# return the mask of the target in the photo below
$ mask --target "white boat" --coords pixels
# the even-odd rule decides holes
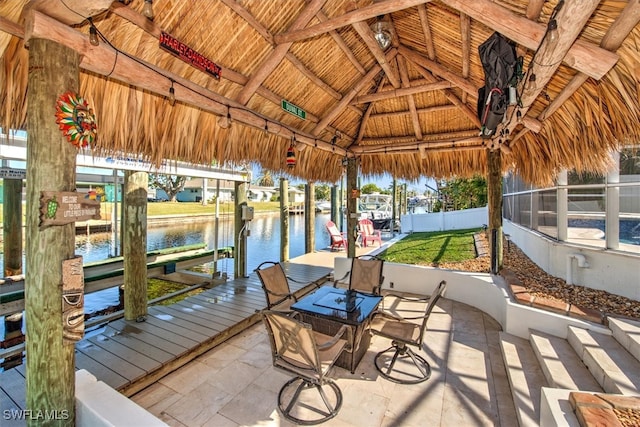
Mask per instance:
[[[316,212],[330,212],[331,210],[331,203],[328,201],[319,201],[321,202],[316,202],[315,207],[316,205]]]
[[[359,197],[359,209],[360,217],[374,220],[377,219],[390,219],[392,216],[392,195],[374,193],[370,194],[364,194]]]

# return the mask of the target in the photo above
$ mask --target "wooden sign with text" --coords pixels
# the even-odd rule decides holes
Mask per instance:
[[[101,219],[100,212],[100,202],[88,194],[73,192],[42,191],[40,198],[40,227],[43,228],[54,225],[63,225],[78,221],[82,221],[92,219]]]

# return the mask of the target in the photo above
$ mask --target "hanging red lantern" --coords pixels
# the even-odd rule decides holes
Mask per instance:
[[[286,163],[289,168],[293,168],[296,164],[295,149],[294,139],[291,143],[287,151]]]

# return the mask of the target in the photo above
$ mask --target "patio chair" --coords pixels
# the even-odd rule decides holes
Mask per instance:
[[[286,275],[281,264],[277,262],[265,261],[254,270],[257,274],[261,282],[262,287],[265,293],[267,304],[267,309],[271,309],[278,305],[278,309],[288,310],[291,304],[297,301],[296,296],[290,291],[289,281],[302,284],[303,282],[298,281]],[[317,283],[315,286],[318,287]]]
[[[295,423],[309,425],[322,423],[336,416],[342,405],[342,393],[337,384],[327,376],[341,352],[347,347],[347,340],[341,337],[349,332],[348,325],[343,325],[333,337],[313,331],[310,325],[297,320],[299,313],[294,312],[291,316],[278,312],[264,310],[261,315],[268,333],[272,351],[273,367],[296,375],[280,389],[278,396],[278,408],[285,418]],[[315,388],[317,394],[308,391]],[[318,414],[310,419],[309,414]],[[329,389],[332,393],[328,394]]]
[[[348,278],[348,289],[376,295],[380,294],[382,284],[384,280],[383,271],[384,260],[372,255],[364,255],[352,258],[352,262],[351,269],[341,278],[334,281],[334,288],[341,284]]]
[[[342,247],[347,251],[347,238],[346,233],[340,232],[334,222],[328,221],[326,225],[326,228],[330,236],[331,240],[331,251],[336,250]]]
[[[378,335],[392,340],[392,345],[387,349],[378,353],[374,360],[376,368],[382,376],[391,381],[404,384],[416,384],[427,380],[431,374],[431,368],[428,362],[421,356],[415,353],[409,346],[414,346],[421,349],[428,319],[436,303],[443,293],[446,287],[446,281],[442,280],[436,287],[428,301],[424,315],[415,317],[401,317],[395,316],[385,311],[380,311],[375,314],[370,326],[370,330],[374,335]],[[412,322],[412,320],[421,320],[421,323]]]
[[[369,219],[361,219],[358,223],[358,227],[362,237],[362,243],[363,247],[367,247],[369,244],[369,242],[378,242],[380,247],[382,243],[381,231],[374,229],[373,221]]]

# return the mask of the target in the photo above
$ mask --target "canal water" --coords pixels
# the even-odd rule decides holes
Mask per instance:
[[[147,243],[147,251],[201,243],[205,243],[209,249],[213,249],[215,244],[215,223],[213,218],[209,221],[198,221],[177,219],[168,225],[154,226],[151,220],[148,226]],[[280,218],[279,213],[256,215],[249,225],[250,231],[247,241],[247,273],[251,273],[262,261],[279,261],[280,253]],[[76,236],[75,255],[82,255],[84,263],[102,260],[115,256],[112,233],[95,233],[88,236]],[[291,215],[289,220],[290,234],[290,259],[305,254],[305,215]],[[117,287],[85,295],[85,313],[89,314],[118,304],[119,297]],[[315,220],[315,249],[320,250],[329,246],[330,240],[325,225],[330,218],[329,213],[317,213]],[[234,231],[233,218],[225,216],[219,219],[218,234],[218,247],[233,246],[234,242],[233,235]],[[218,262],[217,271],[227,274],[229,278],[233,278],[234,264],[233,258],[221,258]],[[2,322],[0,322],[0,333],[2,333]],[[212,263],[203,265],[210,268]]]

